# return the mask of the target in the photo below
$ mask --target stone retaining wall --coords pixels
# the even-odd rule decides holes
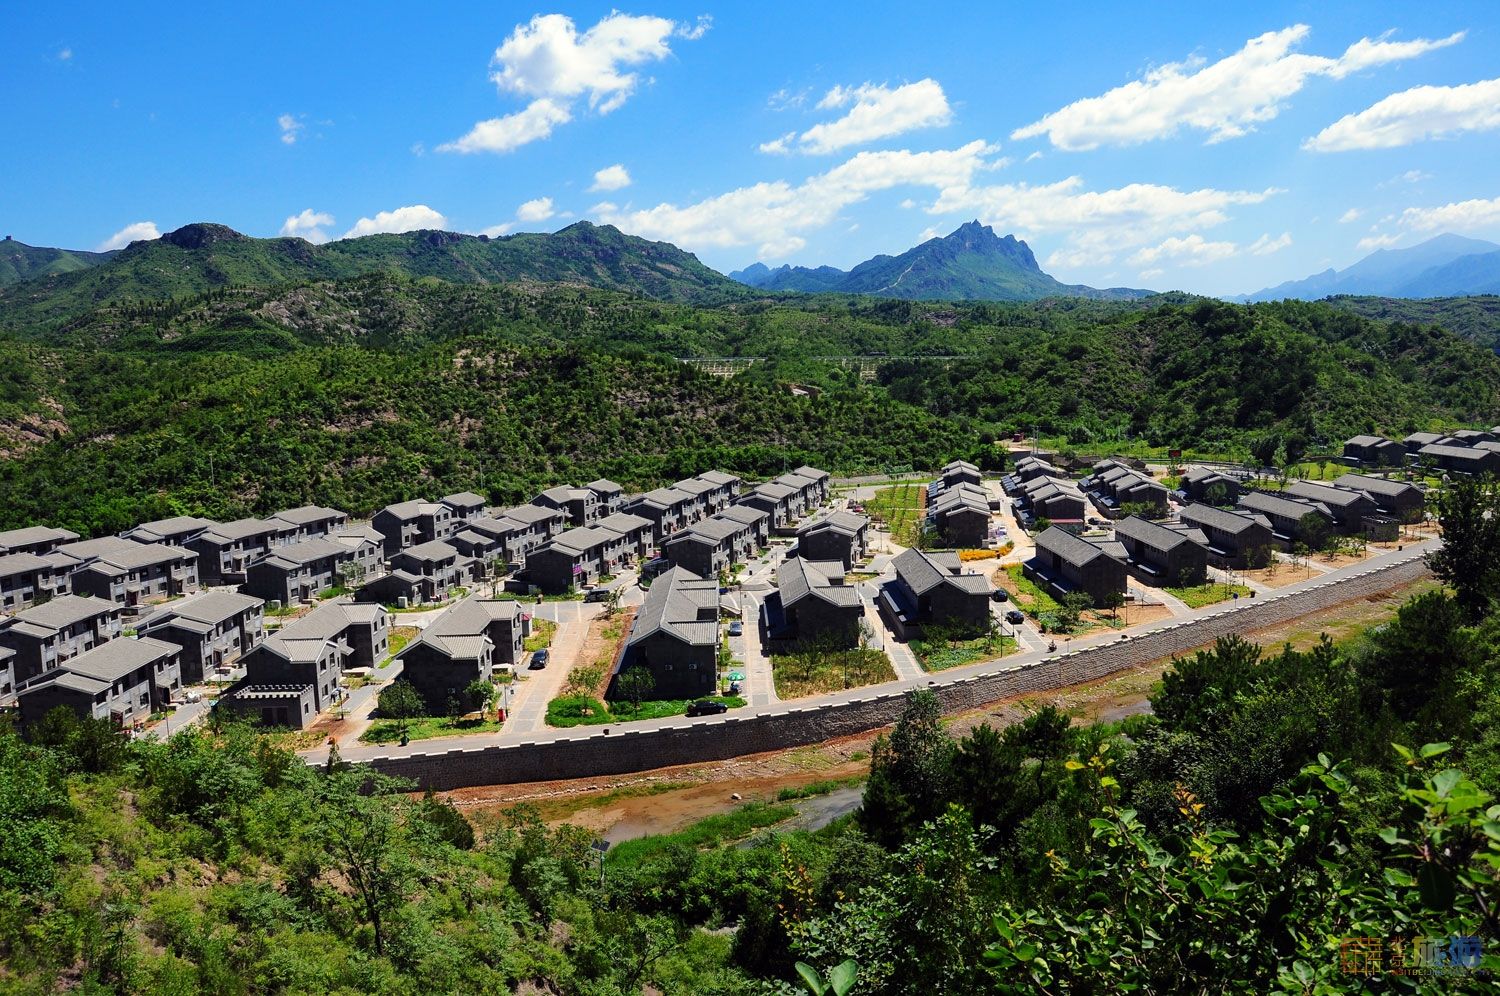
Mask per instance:
[[[896,721],[904,706],[905,690],[883,692],[741,718],[732,715],[676,727],[636,730],[621,725],[583,736],[546,742],[483,747],[435,746],[432,751],[373,757],[369,762],[385,773],[415,780],[420,787],[442,791],[471,786],[615,775],[674,765],[720,760],[803,745],[880,728]],[[934,675],[928,682],[948,713],[970,709],[1019,694],[1048,690],[1091,680],[1207,644],[1223,636],[1264,628],[1411,582],[1429,573],[1421,556],[1328,580],[1292,593],[1240,600],[1235,606],[1108,643],[1053,656],[1015,668],[965,677]]]

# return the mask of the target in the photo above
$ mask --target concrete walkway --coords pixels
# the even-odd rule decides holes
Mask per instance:
[[[1019,653],[931,675],[921,673],[881,685],[864,687],[798,700],[794,703],[770,703],[732,711],[726,716],[693,719],[674,717],[610,725],[611,732],[631,730],[645,731],[683,727],[695,724],[739,721],[754,715],[774,716],[795,709],[803,711],[823,705],[835,705],[879,693],[899,692],[935,684],[949,684],[979,675],[1010,671],[1056,656],[1044,650]],[[596,727],[554,730],[540,728],[524,729],[518,724],[509,724],[502,732],[442,741],[441,745],[414,743],[405,748],[390,746],[352,748],[344,753],[345,760],[356,761],[377,757],[421,756],[525,742],[546,743],[591,738],[602,731]],[[1389,552],[1279,589],[1274,598],[1292,597],[1337,579],[1357,576],[1376,569],[1416,561],[1440,544],[1436,541],[1408,546],[1404,552]],[[1184,625],[1186,621],[1233,612],[1240,606],[1229,600],[1193,611],[1187,619],[1176,618],[1142,625],[1123,631],[1109,629],[1069,641],[1066,649],[1076,652]],[[316,764],[326,758],[326,749],[320,748],[303,753],[304,758]],[[544,716],[546,696],[536,697]]]
[[[772,664],[764,649],[760,636],[760,625],[763,600],[758,594],[742,594],[742,645],[745,679],[742,685],[748,705],[752,708],[772,704],[780,701],[775,689]]]

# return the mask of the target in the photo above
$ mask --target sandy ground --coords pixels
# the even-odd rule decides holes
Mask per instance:
[[[652,833],[667,832],[750,801],[773,801],[781,789],[825,780],[858,777],[868,773],[869,754],[879,730],[799,748],[614,777],[466,788],[446,794],[483,829],[497,821],[502,810],[521,801],[536,806],[545,820],[587,826],[612,842]],[[945,726],[959,737],[980,724],[1007,725],[1048,703],[1064,711],[1081,724],[1115,720],[1150,711],[1148,699],[1172,659],[1165,658],[1093,682],[1007,699],[945,718]],[[1390,617],[1405,599],[1435,587],[1432,581],[1422,581],[1250,633],[1246,637],[1272,650],[1287,643],[1300,650],[1311,646],[1325,633],[1338,642]]]

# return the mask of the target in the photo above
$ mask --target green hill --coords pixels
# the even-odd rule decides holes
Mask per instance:
[[[316,245],[297,238],[255,239],[218,224],[190,224],[154,240],[133,243],[103,264],[74,272],[53,273],[0,288],[0,329],[29,331],[55,327],[101,306],[172,298],[237,285],[272,286],[351,277],[374,273],[393,273],[465,284],[529,282],[565,283],[619,290],[661,300],[715,300],[746,294],[743,288],[676,247],[624,235],[612,227],[579,222],[553,234],[524,233],[497,239],[437,231],[374,235]]]
[[[80,271],[105,263],[116,255],[118,251],[96,252],[30,246],[7,236],[0,243],[0,287],[30,279]]]

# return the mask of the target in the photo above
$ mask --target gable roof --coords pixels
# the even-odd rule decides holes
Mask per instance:
[[[1410,495],[1421,495],[1422,491],[1410,483],[1376,476],[1351,473],[1346,473],[1332,482],[1339,486],[1365,491],[1373,495],[1389,498],[1402,497]]]
[[[476,659],[481,656],[484,645],[493,643],[484,635],[487,628],[497,621],[514,620],[523,613],[518,602],[486,599],[471,595],[443,612],[403,649],[403,654],[419,644],[429,646],[446,656],[456,659]]]
[[[681,567],[675,567],[665,572],[654,581],[635,619],[627,643],[633,645],[658,632],[665,633],[691,646],[717,646],[719,597],[717,581],[705,580]]]
[[[842,583],[846,573],[842,563],[809,561],[799,557],[786,560],[777,570],[777,584],[783,607],[790,607],[808,597],[814,597],[836,606],[849,607],[860,605],[861,601],[857,588]]]
[[[723,509],[718,515],[721,517],[742,523],[746,525],[754,525],[769,520],[770,514],[763,510],[746,505],[736,504]]]
[[[1327,506],[1319,502],[1304,499],[1284,497],[1261,491],[1251,491],[1241,496],[1239,503],[1242,507],[1276,516],[1298,519],[1310,512],[1319,512],[1328,517],[1332,517]]]
[[[78,534],[68,530],[45,526],[31,526],[0,532],[0,549],[34,545],[40,543],[52,542],[62,544],[80,539]]]
[[[605,495],[618,495],[623,494],[623,487],[617,483],[608,479],[600,478],[585,484],[583,488],[593,491],[598,494]]]
[[[449,543],[441,540],[436,540],[420,544],[399,552],[393,556],[403,556],[418,560],[429,561],[435,561],[459,556],[459,551]]]
[[[1116,559],[1106,545],[1093,542],[1055,526],[1050,527],[1036,536],[1035,545],[1038,550],[1045,550],[1056,554],[1066,561],[1077,566],[1087,565],[1099,557],[1110,557]]]
[[[314,505],[304,505],[274,513],[269,518],[299,526],[310,524],[328,519],[347,518],[347,513],[335,509]]]
[[[580,527],[564,531],[555,537],[551,541],[536,552],[543,552],[551,550],[574,555],[584,554],[618,540],[620,534],[595,527]]]
[[[832,513],[824,518],[800,527],[796,534],[801,537],[819,532],[830,531],[853,537],[863,530],[867,529],[870,523],[869,518],[844,510],[840,510]]]
[[[710,470],[697,475],[698,478],[719,486],[733,485],[741,482],[741,478],[735,475],[715,470]]]
[[[353,555],[349,547],[328,539],[314,537],[274,549],[261,563],[286,569],[296,568],[327,558],[347,558]]]
[[[66,594],[56,597],[44,603],[21,610],[13,615],[14,620],[49,629],[56,630],[103,615],[119,614],[124,610],[111,600]]]
[[[1155,549],[1166,551],[1174,549],[1185,543],[1192,543],[1202,546],[1207,545],[1207,538],[1201,531],[1190,527],[1177,529],[1134,516],[1130,516],[1115,523],[1115,533],[1117,537],[1123,535]]]
[[[192,516],[177,516],[139,524],[125,534],[126,538],[135,539],[137,535],[161,538],[195,530],[202,531],[215,527],[219,524],[213,520]]]
[[[230,543],[257,536],[273,535],[281,530],[284,525],[253,518],[243,518],[229,522],[217,524],[205,531],[200,538],[211,542]]]
[[[459,508],[482,508],[487,503],[485,498],[473,492],[465,491],[444,496],[440,499],[440,503]]]
[[[1182,520],[1196,523],[1236,535],[1253,525],[1259,525],[1268,529],[1272,528],[1270,521],[1262,515],[1228,510],[1201,504],[1192,504],[1184,507],[1179,514]]]
[[[64,670],[101,681],[112,682],[141,667],[181,652],[177,645],[149,637],[115,639],[101,644],[59,665]]]
[[[264,606],[263,599],[226,590],[211,590],[198,593],[160,608],[141,622],[142,629],[164,624],[173,619],[184,619],[211,625],[217,625],[243,613]]]
[[[1295,497],[1304,498],[1330,506],[1339,507],[1346,507],[1362,502],[1373,502],[1372,498],[1363,491],[1326,485],[1305,481],[1293,481],[1286,489],[1286,493]]]

